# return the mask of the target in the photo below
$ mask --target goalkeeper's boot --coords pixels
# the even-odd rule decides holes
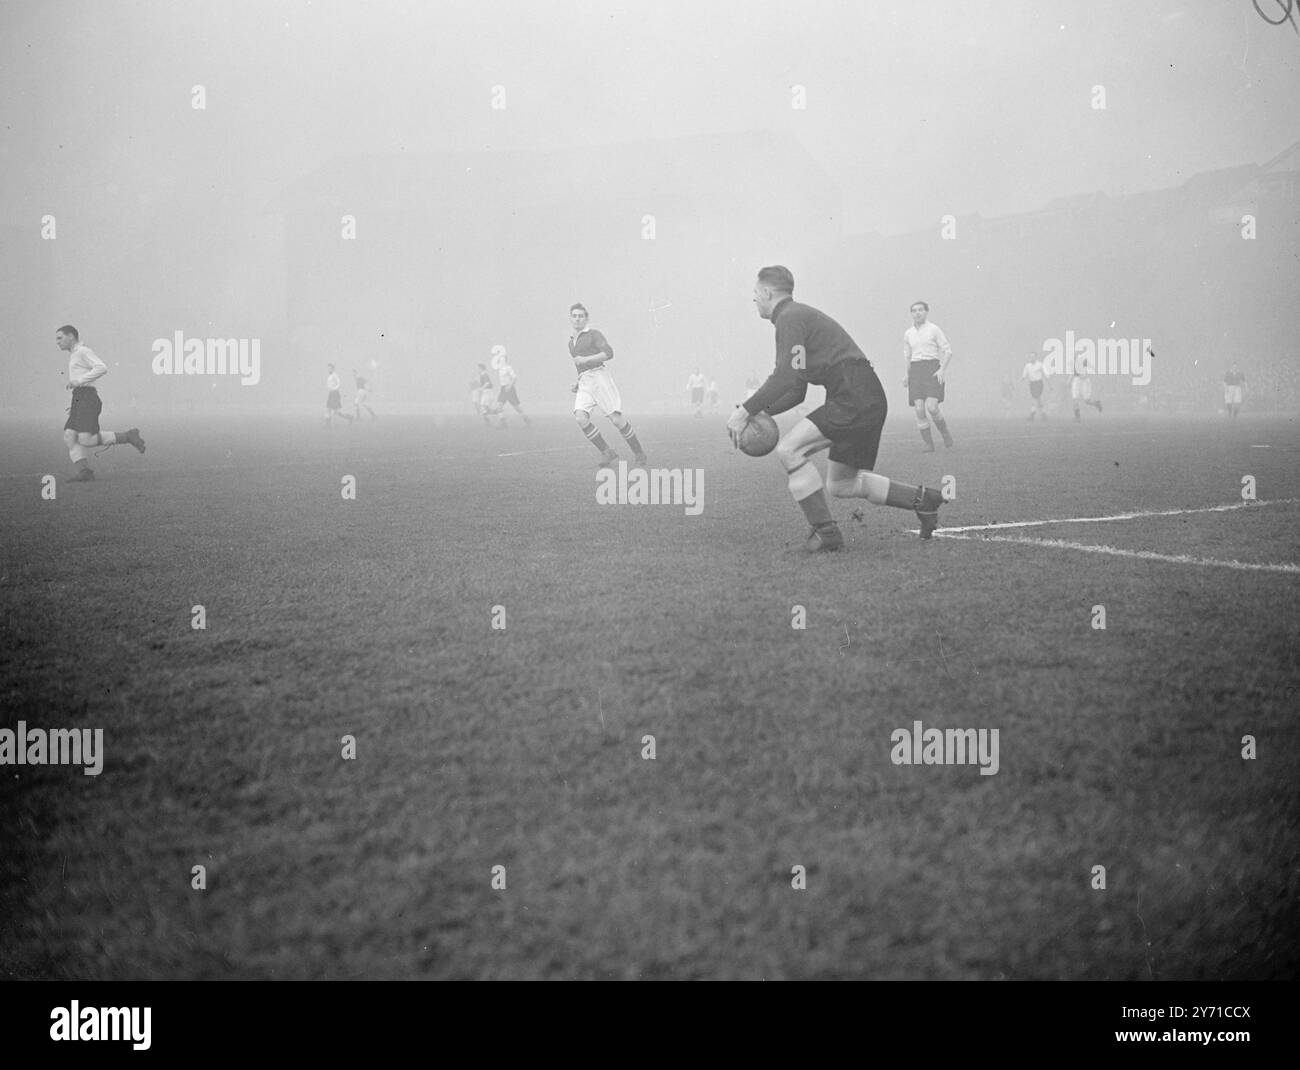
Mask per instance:
[[[843,537],[836,523],[832,522],[814,527],[804,542],[804,550],[810,553],[839,551],[844,545]]]
[[[93,469],[86,465],[78,465],[75,470],[73,475],[68,478],[67,482],[90,482],[96,479]]]
[[[618,455],[615,450],[607,448],[601,455],[597,467],[600,468],[613,468],[616,464],[618,460]]]
[[[634,466],[638,468],[646,468],[648,465],[648,460],[646,454],[643,452],[637,454],[634,459]]]
[[[139,428],[131,428],[123,435],[123,441],[130,444],[142,454],[145,452],[145,442],[140,435]]]
[[[938,510],[944,500],[940,491],[936,489],[919,486],[913,503],[913,507],[920,522],[920,538],[929,540],[938,526]]]

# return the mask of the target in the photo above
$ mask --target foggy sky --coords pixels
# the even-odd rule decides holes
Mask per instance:
[[[1268,26],[1248,0],[1225,2],[788,3],[362,2],[24,2],[0,6],[0,352],[7,388],[0,405],[46,404],[59,387],[53,328],[71,320],[117,369],[108,387],[147,404],[198,399],[201,384],[150,375],[150,344],[183,329],[189,336],[264,338],[267,378],[249,404],[288,403],[319,393],[323,364],[385,361],[388,397],[460,405],[469,367],[499,342],[533,363],[518,370],[539,408],[565,406],[571,369],[563,345],[568,301],[583,298],[626,355],[618,381],[643,403],[675,391],[703,359],[730,401],[771,350],[747,297],[752,273],[763,262],[787,262],[877,361],[893,357],[910,301],[925,294],[985,391],[1003,360],[1068,327],[1097,337],[1157,273],[1169,296],[1147,295],[1143,321],[1114,328],[1145,338],[1178,328],[1187,296],[1208,286],[1227,305],[1174,341],[1168,373],[1206,357],[1196,338],[1228,338],[1226,316],[1253,297],[1271,318],[1258,327],[1263,342],[1295,322],[1277,275],[1279,227],[1268,222],[1255,260],[1233,268],[1242,300],[1207,278],[1201,263],[1172,264],[1158,227],[1135,239],[1150,246],[1118,277],[1071,278],[1068,253],[1046,236],[1033,247],[1048,268],[1029,267],[1055,302],[1032,332],[1008,326],[1019,311],[1014,281],[973,263],[861,264],[851,242],[819,256],[835,236],[936,230],[941,217],[1029,212],[1056,198],[1097,190],[1114,196],[1179,186],[1197,172],[1268,160],[1299,138],[1300,37],[1290,25]],[[409,159],[417,176],[431,153],[566,153],[575,171],[574,198],[544,225],[525,215],[519,175],[470,176],[462,200],[375,180],[350,191],[358,206],[307,203],[302,179],[358,172],[350,161]],[[801,156],[765,175],[717,153],[700,155],[701,178],[731,185],[743,210],[714,228],[681,174],[643,206],[628,174],[642,144],[742,131],[767,132]],[[666,207],[677,237],[650,254],[624,221]],[[340,212],[364,208],[364,248],[348,251],[337,241]],[[809,159],[839,187],[834,199],[798,180]],[[674,322],[653,323],[648,306],[672,301]],[[58,241],[38,240],[45,215],[58,218]],[[584,203],[606,173],[622,182]],[[206,108],[191,107],[193,86],[205,88]],[[806,93],[806,108],[791,107],[794,86]],[[1105,110],[1092,107],[1095,86],[1105,89]],[[507,107],[490,106],[499,85]]]
[[[22,222],[99,188],[129,188],[137,210],[200,189],[217,189],[237,199],[264,197],[338,153],[573,147],[757,127],[792,131],[844,188],[847,231],[903,232],[947,213],[999,214],[1033,208],[1056,196],[1095,190],[1118,194],[1175,185],[1196,171],[1267,159],[1299,137],[1300,39],[1289,27],[1268,27],[1248,2],[919,3],[811,2],[466,3],[40,2],[25,0],[0,7],[0,98],[5,102],[0,161],[3,221]],[[191,85],[207,87],[209,108],[196,116],[188,104]],[[489,87],[500,84],[509,94],[505,112],[488,108]],[[1088,108],[1093,85],[1106,86],[1107,111]],[[790,87],[807,86],[807,110],[790,108]]]

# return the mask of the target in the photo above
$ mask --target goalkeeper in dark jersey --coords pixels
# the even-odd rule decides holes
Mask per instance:
[[[915,511],[920,521],[920,537],[928,540],[936,528],[938,510],[944,499],[938,489],[899,483],[873,471],[887,409],[886,395],[872,365],[840,324],[814,308],[793,301],[793,273],[783,266],[770,266],[759,271],[752,299],[760,316],[773,322],[776,338],[776,359],[773,373],[727,422],[733,441],[753,415],[763,410],[775,416],[803,402],[809,383],[826,387],[826,403],[798,422],[779,441],[775,452],[786,473],[790,492],[812,527],[804,548],[812,553],[841,549],[843,537],[831,515],[825,489],[836,497],[853,498]],[[811,457],[828,446],[830,450],[825,488]]]

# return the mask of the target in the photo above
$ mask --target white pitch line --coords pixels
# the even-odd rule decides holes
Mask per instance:
[[[972,541],[1015,543],[1081,551],[1173,563],[1223,567],[1246,571],[1277,572],[1300,575],[1300,565],[1288,563],[1254,563],[1179,555],[1171,555],[1148,551],[1131,550],[1102,545],[1079,543],[1073,541],[1016,536],[946,534],[949,538]],[[944,535],[944,530],[935,531],[935,536]]]
[[[582,450],[591,448],[591,445],[575,445],[573,446],[517,451],[496,454],[498,458],[550,453],[557,452]]]
[[[1300,499],[1270,499],[1272,500],[1244,501],[1221,506],[1155,511],[1142,511],[1102,516],[1060,518],[940,528],[936,533],[952,534],[979,531],[999,530],[1058,524],[1091,523],[1215,512],[1223,512],[1260,507],[1268,505],[1300,503]]]

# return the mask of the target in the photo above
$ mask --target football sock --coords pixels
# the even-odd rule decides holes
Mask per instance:
[[[925,444],[929,447],[933,448],[933,439],[929,424],[918,428]]]
[[[617,425],[619,431],[636,456],[644,452],[632,427],[630,422],[625,422],[621,427]]]
[[[88,467],[88,461],[84,455],[79,458],[75,459],[75,467],[79,470]]]
[[[596,426],[590,422],[585,425],[581,425],[584,434],[588,440],[596,448],[602,453],[608,452],[608,448],[606,443]]]
[[[798,501],[800,507],[811,526],[816,530],[828,526],[835,526],[824,491],[819,488],[810,495]]]
[[[941,435],[946,439],[948,435],[946,422],[940,413],[936,412],[931,415],[934,426],[939,430]]]
[[[917,499],[923,496],[932,497],[934,493],[923,486],[908,485],[897,481],[890,480],[884,504],[890,506],[910,510],[915,510],[918,504]]]

